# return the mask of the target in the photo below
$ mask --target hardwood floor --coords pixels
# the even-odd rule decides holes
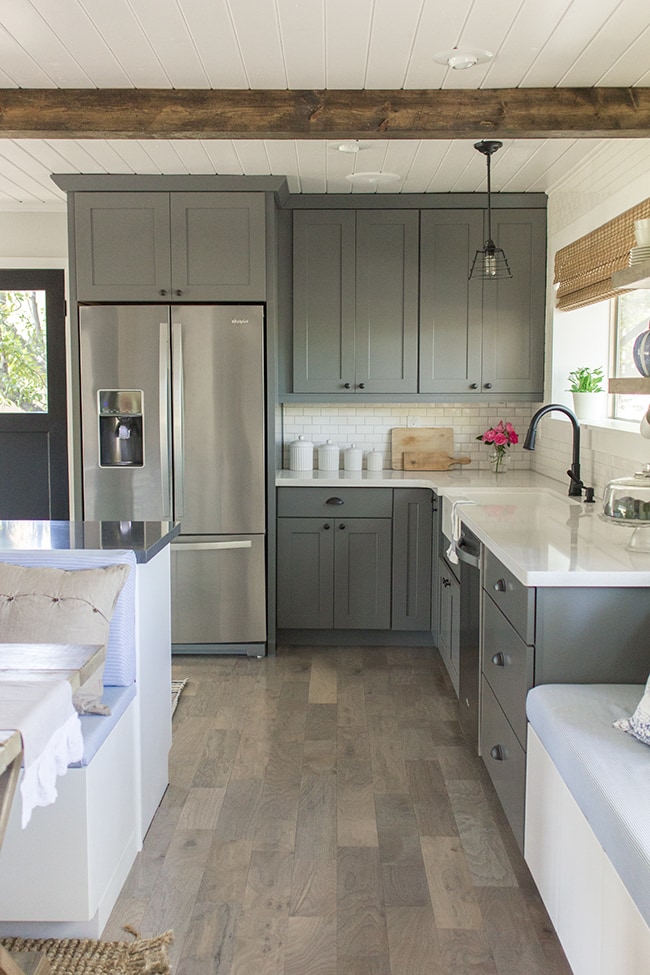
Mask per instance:
[[[190,678],[175,713],[169,787],[103,937],[120,940],[127,922],[147,937],[173,928],[172,962],[175,975],[570,975],[570,970],[481,763],[465,743],[457,721],[455,698],[437,651],[426,648],[280,648],[277,658],[175,657],[174,676]]]

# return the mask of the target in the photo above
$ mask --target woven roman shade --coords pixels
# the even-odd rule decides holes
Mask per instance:
[[[619,295],[622,291],[611,289],[611,274],[629,266],[629,251],[636,245],[634,221],[650,217],[650,199],[647,199],[558,251],[555,257],[555,270],[554,283],[559,285],[556,297],[556,307],[561,310],[569,310],[582,307]]]

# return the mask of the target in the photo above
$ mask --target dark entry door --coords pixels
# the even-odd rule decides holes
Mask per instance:
[[[67,395],[65,337],[64,273],[60,270],[20,269],[0,269],[0,519],[68,519]]]

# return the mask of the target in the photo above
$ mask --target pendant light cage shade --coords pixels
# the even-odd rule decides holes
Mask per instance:
[[[483,249],[476,251],[469,274],[469,279],[481,279],[490,280],[512,278],[512,272],[503,249],[497,248],[492,240],[488,238]]]
[[[484,248],[476,251],[469,274],[469,279],[494,280],[508,278],[512,278],[512,272],[503,249],[496,247],[492,238],[491,215],[491,157],[502,145],[501,141],[485,140],[475,144],[474,148],[486,156],[487,170],[487,187],[488,233]]]

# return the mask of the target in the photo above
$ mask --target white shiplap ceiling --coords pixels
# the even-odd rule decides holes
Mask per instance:
[[[650,86],[650,5],[647,0],[109,0],[0,0],[0,88],[163,88],[396,89]],[[342,154],[319,140],[138,140],[0,139],[0,209],[64,209],[64,195],[50,179],[50,173],[99,173],[287,175],[291,192],[469,192],[485,189],[485,160],[472,149],[472,141],[371,140],[357,155]],[[493,189],[513,192],[546,191],[603,144],[595,139],[507,140],[493,162]],[[489,49],[495,58],[466,71],[452,71],[432,60],[435,52],[456,47]],[[399,182],[382,187],[353,188],[345,176],[352,171],[389,171],[400,175]]]

